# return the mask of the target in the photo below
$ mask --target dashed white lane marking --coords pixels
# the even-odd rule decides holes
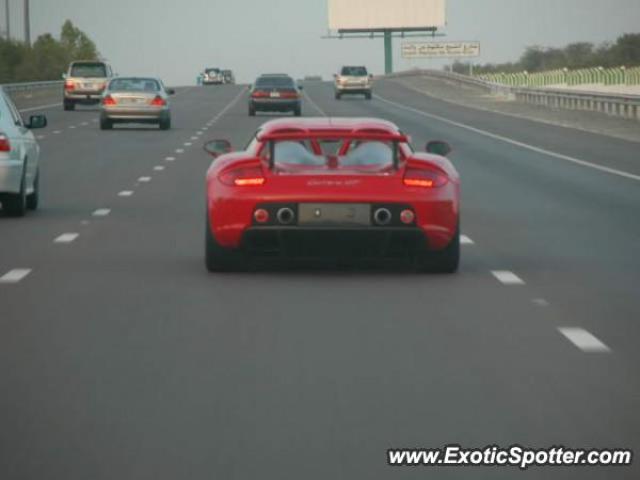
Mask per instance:
[[[59,130],[55,130],[57,131],[53,131],[52,133],[57,135],[63,133]]]
[[[508,271],[492,271],[493,276],[504,285],[523,285],[526,283],[522,279],[512,272]]]
[[[192,136],[190,139],[193,141],[198,140],[198,137],[196,136]]]
[[[145,183],[147,183],[151,181],[151,177],[145,176],[144,177],[140,177],[138,180],[138,182]]]
[[[97,123],[98,121],[98,119],[93,119],[92,122]]]
[[[0,277],[0,283],[8,284],[13,283],[17,283],[21,281],[33,271],[30,269],[13,269]]]
[[[54,243],[62,244],[66,244],[71,243],[76,240],[79,236],[79,234],[77,233],[66,233],[57,237],[54,241]]]
[[[462,123],[456,122],[440,116],[424,112],[420,110],[392,101],[386,99],[378,95],[374,95],[375,98],[383,102],[396,107],[402,109],[454,126],[497,140],[528,150],[562,160],[607,173],[634,180],[640,181],[640,176],[623,171],[607,167],[544,149],[480,129]]]
[[[90,221],[86,220],[81,221],[80,223],[82,226],[86,226],[90,225]]]
[[[70,129],[76,129],[76,126],[72,126],[74,125],[67,127]]]
[[[174,151],[178,154],[180,154],[184,153],[184,149],[176,149],[176,151]]]
[[[82,122],[81,124],[82,126],[86,126],[90,123],[86,122]]]
[[[327,115],[310,97],[307,93],[308,92],[304,91],[303,94],[304,97],[315,110],[319,112],[322,116],[327,117]]]
[[[184,145],[185,146],[187,147],[192,146],[192,143],[190,142],[185,142]]]
[[[607,353],[611,352],[611,349],[596,337],[585,329],[572,327],[562,327],[558,329],[562,335],[563,335],[578,348],[584,352],[589,353]]]
[[[165,161],[170,162],[172,162],[176,160],[176,158],[174,157],[167,157],[166,156]]]
[[[460,241],[462,245],[474,245],[475,243],[471,238],[465,235],[461,235],[460,237]]]
[[[105,209],[98,209],[96,210],[91,214],[95,217],[103,217],[108,216],[111,212],[111,210],[109,209],[103,208]]]
[[[165,170],[165,167],[163,166],[156,166],[152,169],[155,171],[161,171]]]
[[[46,138],[46,136],[44,135],[39,135],[35,138],[38,140],[42,140]]]
[[[536,299],[533,299],[532,302],[535,305],[539,307],[548,307],[550,306],[550,302],[547,301],[547,300],[540,298]]]
[[[204,131],[202,130],[200,131],[199,131],[195,134],[198,136],[199,136],[203,135]],[[197,140],[197,137],[196,138]]]
[[[129,197],[133,195],[135,193],[132,191],[122,191],[118,193],[118,196],[123,197]]]

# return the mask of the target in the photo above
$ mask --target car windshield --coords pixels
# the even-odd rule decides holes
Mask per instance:
[[[274,76],[272,77],[262,77],[257,79],[256,84],[256,88],[287,88],[294,89],[295,85],[294,81],[289,77],[278,77]]]
[[[73,77],[88,78],[103,78],[107,76],[106,71],[106,66],[102,63],[83,63],[81,64],[74,64],[71,69],[70,75]]]
[[[366,76],[368,75],[367,71],[365,67],[343,67],[342,70],[341,75],[346,76]]]
[[[113,91],[136,92],[156,92],[160,90],[160,86],[157,80],[149,78],[119,78],[112,81],[109,86],[109,90]]]

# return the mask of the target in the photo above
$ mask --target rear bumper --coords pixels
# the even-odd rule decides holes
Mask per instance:
[[[255,110],[260,111],[288,111],[295,110],[301,107],[301,101],[298,99],[250,99],[250,104]]]
[[[13,193],[11,194],[19,193],[23,172],[23,164],[21,161],[9,160],[0,160],[0,194],[5,193]]]
[[[170,114],[168,109],[102,109],[102,115],[103,117],[112,121],[120,121],[124,122],[128,121],[135,122],[156,122],[169,117]]]
[[[246,230],[242,236],[241,249],[250,256],[261,258],[288,258],[304,260],[331,258],[355,260],[410,259],[423,252],[428,244],[424,232],[418,228],[398,228],[394,227],[384,228],[350,228],[340,227],[333,228],[285,227],[253,227]]]
[[[78,92],[70,93],[65,92],[64,96],[64,100],[70,100],[76,103],[93,104],[99,103],[102,98],[102,92],[90,92],[82,93]]]
[[[372,86],[354,85],[336,85],[335,89],[338,93],[345,94],[364,94],[372,92]]]

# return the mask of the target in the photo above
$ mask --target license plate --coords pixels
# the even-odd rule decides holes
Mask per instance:
[[[371,225],[371,206],[368,204],[299,204],[299,225],[331,225],[354,226],[367,226]]]
[[[280,96],[281,96],[279,92],[271,92],[270,97],[273,98],[280,98]]]

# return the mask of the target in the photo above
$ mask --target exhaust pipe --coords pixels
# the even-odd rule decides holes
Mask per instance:
[[[277,215],[278,222],[283,225],[289,225],[293,223],[295,219],[295,212],[290,208],[286,207],[278,210]]]
[[[389,209],[384,208],[380,208],[375,211],[373,216],[375,224],[381,226],[385,226],[391,223],[392,219],[392,214]]]

